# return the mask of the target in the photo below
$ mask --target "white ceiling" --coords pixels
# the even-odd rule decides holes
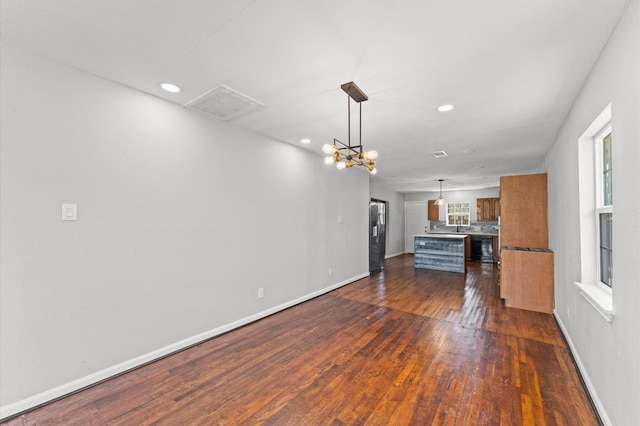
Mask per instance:
[[[438,178],[445,179],[445,189],[473,189],[497,186],[499,176],[544,170],[544,156],[623,10],[627,0],[457,0],[453,1],[415,0],[389,1],[377,0],[0,0],[2,42],[55,60],[182,105],[221,83],[264,103],[266,107],[230,122],[284,142],[320,153],[322,145],[336,138],[347,141],[347,97],[339,85],[353,80],[370,98],[363,105],[362,140],[366,149],[379,151],[378,174],[371,178],[401,192],[438,191]],[[159,83],[167,81],[180,85],[184,91],[175,95],[160,90]],[[452,103],[457,108],[444,114],[436,111],[437,105]],[[430,153],[444,149],[450,156],[438,160]],[[357,115],[351,139],[357,141]],[[309,138],[313,143],[301,146],[300,139]]]

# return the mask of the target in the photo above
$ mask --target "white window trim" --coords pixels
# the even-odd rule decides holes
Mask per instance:
[[[454,201],[450,202],[447,202],[445,206],[445,211],[446,215],[445,218],[446,226],[471,226],[471,203],[466,201]],[[459,224],[453,223],[452,225],[449,221],[449,204],[468,204],[468,212],[454,212],[455,215],[460,216],[467,216],[467,224]]]
[[[601,274],[600,243],[600,225],[599,220],[600,214],[607,213],[613,213],[613,206],[604,204],[603,175],[603,140],[612,130],[610,120],[606,126],[594,137],[595,173],[595,193],[597,197],[595,201],[595,221],[596,251],[596,284],[603,289],[608,289],[611,294],[611,288],[600,280]]]
[[[613,308],[613,304],[612,289],[609,287],[601,283],[594,283],[574,282],[581,294],[597,311],[606,321],[610,323],[614,321],[615,315]]]
[[[601,200],[596,200],[595,195],[601,187],[601,176],[597,176],[595,164],[601,154],[597,152],[597,138],[606,136],[606,132],[611,130],[611,104],[609,104],[594,121],[579,139],[579,165],[580,219],[581,281],[574,282],[581,294],[607,322],[613,322],[615,315],[613,301],[613,292],[610,287],[600,282],[599,227],[597,219],[599,213],[605,209]]]

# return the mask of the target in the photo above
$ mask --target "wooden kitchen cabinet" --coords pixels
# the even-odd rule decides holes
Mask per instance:
[[[477,221],[497,221],[500,214],[500,198],[477,198]]]
[[[500,180],[500,201],[501,205],[500,224],[500,296],[507,306],[552,314],[554,306],[554,254],[548,247],[547,174],[529,174],[531,175],[503,176]]]
[[[500,223],[501,246],[537,248],[548,248],[547,179],[547,173],[542,174],[536,174],[512,176],[501,176],[500,181]]]
[[[503,247],[501,251],[500,278],[500,296],[505,302],[505,306],[546,313],[553,313],[554,305],[554,253],[547,249],[530,250],[524,249],[515,249]]]
[[[428,220],[433,221],[439,221],[440,219],[440,206],[436,204],[436,200],[428,200]]]
[[[465,240],[465,258],[467,259],[471,259],[471,238],[472,237],[468,236],[467,237]]]

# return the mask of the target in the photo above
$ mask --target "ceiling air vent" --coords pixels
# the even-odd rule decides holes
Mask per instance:
[[[432,155],[436,158],[448,157],[447,156],[449,155],[444,151],[435,151],[437,152],[432,152]]]
[[[227,86],[220,84],[207,92],[184,105],[184,107],[212,116],[225,121],[231,120],[255,111],[264,107],[263,103],[247,96]]]

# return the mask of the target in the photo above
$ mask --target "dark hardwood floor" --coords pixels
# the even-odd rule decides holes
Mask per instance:
[[[328,425],[351,424],[394,425],[595,425],[599,424],[557,324],[551,315],[507,308],[500,302],[495,265],[471,262],[466,275],[453,273],[414,269],[411,254],[388,259],[384,271],[231,332],[10,420],[6,425],[164,424],[168,425],[257,424],[286,425]]]

